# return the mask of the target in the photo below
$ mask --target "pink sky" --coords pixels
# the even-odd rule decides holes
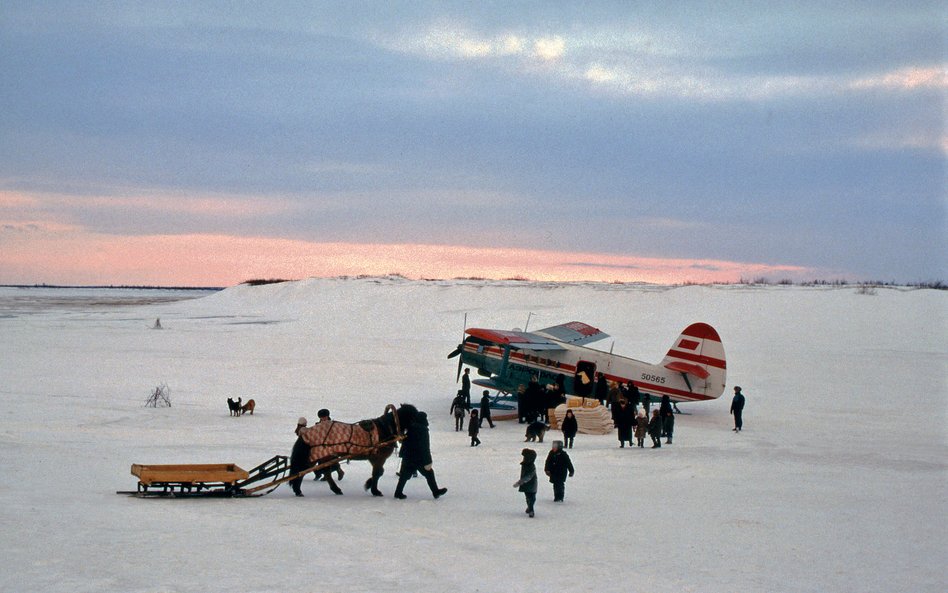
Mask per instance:
[[[275,238],[201,234],[128,236],[97,234],[66,226],[56,227],[22,222],[0,228],[0,284],[141,285],[190,286],[231,286],[250,279],[271,278],[296,279],[327,276],[401,274],[411,278],[432,278],[479,277],[500,279],[518,277],[536,280],[652,282],[657,283],[708,282],[732,282],[743,278],[800,279],[811,271],[800,267],[708,260],[669,259],[505,248],[476,248],[444,245],[323,243]]]

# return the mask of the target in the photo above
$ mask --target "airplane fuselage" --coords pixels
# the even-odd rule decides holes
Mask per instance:
[[[560,349],[548,352],[511,347],[470,336],[463,342],[461,353],[462,362],[477,369],[478,374],[487,380],[474,380],[476,384],[515,394],[536,375],[541,385],[562,382],[568,395],[595,397],[596,373],[603,373],[608,381],[624,384],[630,381],[634,383],[642,395],[657,398],[669,394],[671,401],[682,402],[716,399],[724,391],[724,369],[723,350],[720,361],[711,357],[694,355],[683,350],[675,354],[676,358],[683,358],[715,367],[717,371],[701,378],[668,368],[582,346],[560,343]]]

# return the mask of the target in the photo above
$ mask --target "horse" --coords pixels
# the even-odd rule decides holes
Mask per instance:
[[[372,466],[372,476],[364,483],[364,489],[371,492],[373,496],[383,496],[378,487],[378,481],[384,473],[384,463],[394,452],[397,438],[403,436],[419,411],[412,404],[403,404],[396,409],[393,405],[387,406],[384,414],[380,417],[351,424],[329,420],[318,422],[310,427],[300,429],[298,438],[291,453],[290,466],[291,475],[297,474],[316,465],[331,461],[345,455],[354,460],[368,460]],[[343,494],[331,475],[338,464],[326,468],[323,474],[332,492],[338,495]],[[302,481],[301,476],[291,481],[295,494],[302,496],[299,488]]]
[[[240,415],[241,405],[241,397],[236,401],[230,398],[227,398],[227,401],[231,416],[236,416]]]
[[[240,416],[247,412],[253,415],[255,407],[255,401],[251,397],[248,402],[240,407]]]

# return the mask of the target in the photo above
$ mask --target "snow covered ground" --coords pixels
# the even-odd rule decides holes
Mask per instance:
[[[948,291],[887,289],[866,296],[853,287],[666,287],[602,284],[563,285],[476,281],[413,281],[385,278],[312,280],[207,293],[182,292],[178,302],[152,302],[168,292],[0,288],[0,559],[0,591],[127,592],[152,591],[653,591],[945,591],[948,542],[946,415],[948,411]],[[565,504],[553,505],[551,486],[541,481],[536,518],[528,519],[515,487],[523,429],[510,421],[481,432],[482,446],[473,450],[448,415],[456,366],[446,355],[459,342],[465,311],[470,326],[521,328],[532,311],[531,329],[580,319],[613,335],[614,352],[657,363],[683,327],[696,320],[711,323],[722,335],[728,363],[728,389],[718,401],[682,407],[674,444],[657,450],[619,449],[614,436],[579,436],[571,455],[578,474],[567,483]],[[247,469],[291,447],[296,419],[328,406],[339,421],[379,416],[389,402],[411,402],[430,413],[435,473],[449,493],[433,501],[420,478],[409,482],[406,501],[392,499],[397,462],[390,460],[380,486],[387,496],[375,499],[360,489],[370,470],[365,461],[346,465],[345,496],[333,496],[325,485],[307,479],[301,499],[285,486],[263,498],[231,500],[143,500],[114,493],[136,488],[131,463],[236,463]],[[744,433],[734,434],[728,410],[731,386],[741,384],[747,397]],[[143,408],[148,394],[162,382],[170,388],[173,408]],[[225,399],[255,398],[255,415],[230,418]],[[159,316],[165,330],[148,329]]]

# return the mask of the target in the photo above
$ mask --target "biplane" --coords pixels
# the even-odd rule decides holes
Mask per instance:
[[[472,383],[514,398],[535,375],[541,385],[559,384],[565,391],[565,395],[593,397],[598,372],[615,385],[633,382],[642,396],[657,399],[667,394],[676,403],[709,400],[719,397],[725,389],[726,367],[724,348],[717,331],[707,323],[693,323],[683,330],[659,363],[651,364],[586,346],[591,343],[607,338],[608,334],[585,323],[574,321],[532,332],[476,328],[465,329],[465,338],[447,358],[459,356],[458,377],[464,364],[474,368],[479,376]]]

